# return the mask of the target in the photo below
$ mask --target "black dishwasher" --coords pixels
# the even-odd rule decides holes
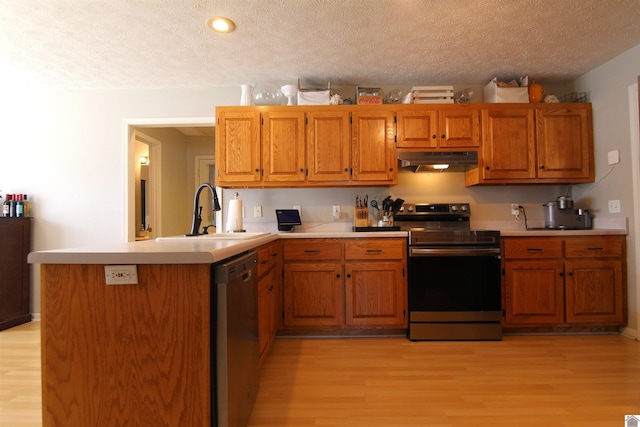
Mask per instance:
[[[217,334],[211,340],[216,346],[212,363],[212,375],[216,376],[212,384],[212,425],[219,427],[245,427],[248,423],[255,401],[258,389],[259,357],[257,310],[257,251],[247,251],[214,266],[215,290],[212,294],[215,299],[211,305],[217,309],[217,314],[211,317],[217,324],[212,326],[212,333]]]

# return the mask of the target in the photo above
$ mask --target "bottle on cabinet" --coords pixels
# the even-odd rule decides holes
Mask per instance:
[[[10,217],[11,215],[11,209],[12,195],[10,194],[6,194],[5,200],[3,203],[3,211],[2,216],[5,217]]]
[[[15,217],[24,217],[25,215],[23,197],[22,193],[17,195],[17,199],[15,202],[15,211],[14,213]]]
[[[2,204],[2,217],[9,218],[20,218],[29,216],[29,207],[28,196],[25,194],[6,194],[4,202]]]

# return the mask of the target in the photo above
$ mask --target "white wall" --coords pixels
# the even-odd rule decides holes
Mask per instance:
[[[628,256],[628,269],[629,325],[637,337],[640,332],[640,318],[637,305],[640,282],[639,273],[634,261],[638,243],[634,235],[638,225],[634,223],[632,172],[630,136],[630,120],[638,120],[638,117],[630,117],[629,108],[628,87],[636,83],[640,72],[640,44],[608,62],[586,74],[574,82],[576,91],[590,91],[593,107],[596,171],[597,176],[601,176],[608,171],[607,152],[613,150],[620,150],[621,163],[604,179],[597,185],[592,184],[576,187],[583,187],[574,191],[574,195],[589,197],[600,217],[625,217],[629,219],[629,235],[627,240]],[[621,200],[621,210],[620,214],[608,214],[608,200]]]

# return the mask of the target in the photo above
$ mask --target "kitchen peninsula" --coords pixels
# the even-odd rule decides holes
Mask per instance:
[[[267,247],[280,239],[278,234],[265,233],[250,239],[224,240],[214,235],[208,239],[199,237],[125,243],[84,248],[56,250],[30,253],[28,260],[33,264],[41,264],[41,284],[43,427],[69,427],[135,425],[210,427],[215,413],[215,389],[212,383],[214,344],[212,301],[213,265],[249,250]],[[105,285],[105,265],[136,265],[137,285]],[[340,233],[339,237],[349,236],[363,238],[407,237],[405,232],[375,233]]]

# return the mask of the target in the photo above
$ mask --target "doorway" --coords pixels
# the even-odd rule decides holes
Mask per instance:
[[[145,119],[125,120],[125,157],[127,162],[126,173],[124,237],[125,241],[131,241],[189,233],[193,206],[192,202],[198,176],[198,166],[195,162],[196,156],[206,158],[207,170],[214,168],[214,149],[215,143],[213,117],[207,118],[165,119]],[[141,166],[139,151],[149,149],[147,169]],[[203,225],[210,219],[219,224],[222,220],[221,211],[203,220]],[[142,175],[148,171],[148,178],[142,183]],[[144,186],[146,195],[145,200],[141,197]],[[217,188],[218,195],[222,194],[221,189]],[[141,213],[145,206],[145,218]]]

